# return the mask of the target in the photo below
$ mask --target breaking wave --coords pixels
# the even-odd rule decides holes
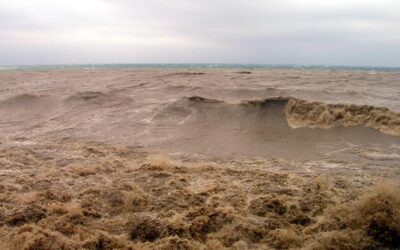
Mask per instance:
[[[293,128],[300,128],[304,127],[313,128],[325,128],[344,127],[363,126],[375,129],[383,133],[395,136],[400,136],[400,113],[397,113],[387,108],[365,105],[343,104],[334,104],[319,102],[310,102],[306,100],[290,97],[275,97],[271,98],[252,100],[245,100],[240,103],[241,106],[268,108],[281,108],[286,118],[288,125]],[[180,102],[203,103],[224,103],[223,101],[205,98],[198,96],[184,97]]]
[[[373,128],[389,135],[400,136],[400,114],[386,108],[363,105],[341,104],[327,104],[319,102],[306,102],[308,101],[293,98],[289,98],[286,108],[287,119],[289,124],[294,128],[301,127],[315,127],[328,128],[341,126],[346,127],[359,125]]]
[[[366,147],[378,147],[387,150],[394,144],[399,143],[400,129],[400,118],[398,114],[388,109],[370,106],[361,106],[346,104],[328,104],[317,102],[310,102],[292,97],[277,97],[264,99],[243,101],[239,103],[229,103],[224,101],[197,96],[190,96],[170,103],[161,108],[153,119],[155,127],[152,131],[153,137],[160,138],[162,147],[189,153],[197,153],[218,156],[240,155],[268,157],[279,157],[287,159],[304,160],[319,159],[334,151],[346,149],[351,150],[351,145]],[[338,158],[353,157],[352,152],[347,155],[340,155]]]

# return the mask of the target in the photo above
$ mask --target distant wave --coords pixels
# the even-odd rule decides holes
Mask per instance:
[[[70,102],[82,101],[86,102],[97,99],[97,100],[102,98],[106,97],[106,94],[103,93],[98,91],[84,91],[82,92],[78,92],[71,95],[65,99],[65,101]]]
[[[44,95],[38,95],[26,93],[22,94],[21,94],[10,97],[0,101],[0,108],[22,108],[31,109],[38,106],[42,106],[50,104],[52,102],[52,98],[50,96]]]
[[[69,96],[64,99],[64,103],[72,105],[101,105],[99,106],[105,105],[109,107],[112,106],[117,106],[125,104],[128,104],[131,100],[131,98],[115,93],[113,91],[102,93],[104,92],[96,91],[83,91],[81,92],[76,92]]]
[[[400,67],[361,66],[331,65],[296,65],[274,64],[177,64],[167,63],[165,64],[82,64],[48,65],[30,65],[0,66],[0,71],[36,71],[59,70],[69,70],[80,69],[84,70],[107,69],[205,69],[237,69],[242,70],[247,73],[248,70],[269,69],[304,69],[327,70],[337,70],[341,69],[352,70],[381,71],[400,71]]]

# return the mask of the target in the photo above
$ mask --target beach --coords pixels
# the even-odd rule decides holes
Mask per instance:
[[[82,68],[78,69],[0,70],[0,248],[5,249],[328,249],[368,249],[400,247],[400,169],[400,72],[368,69],[324,68],[213,69],[203,68],[137,69]]]

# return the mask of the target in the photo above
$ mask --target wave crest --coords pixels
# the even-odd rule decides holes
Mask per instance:
[[[309,102],[305,100],[293,98],[289,98],[285,111],[287,120],[290,126],[294,128],[304,127],[317,128],[347,127],[354,126],[364,126],[373,128],[389,135],[400,136],[400,114],[385,108],[365,105],[343,104],[330,104],[319,102]]]

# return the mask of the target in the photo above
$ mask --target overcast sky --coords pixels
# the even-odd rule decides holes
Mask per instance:
[[[279,64],[320,64],[400,66],[400,0],[229,0],[45,0],[0,0],[0,65],[33,64],[108,63],[256,63]]]

